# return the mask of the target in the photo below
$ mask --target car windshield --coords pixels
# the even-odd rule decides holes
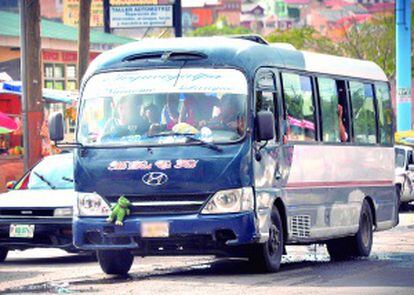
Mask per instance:
[[[221,143],[235,141],[239,139],[244,135],[246,127],[247,97],[247,80],[240,71],[232,69],[196,69],[162,69],[104,73],[94,76],[87,82],[82,97],[77,138],[80,143],[91,146],[114,145],[154,145],[184,143],[198,143],[202,141],[214,143]]]
[[[15,189],[73,189],[73,159],[70,153],[67,155],[63,155],[47,157],[41,161],[17,183]]]
[[[405,150],[403,149],[396,148],[395,151],[395,163],[396,167],[402,167],[402,169],[405,165]]]

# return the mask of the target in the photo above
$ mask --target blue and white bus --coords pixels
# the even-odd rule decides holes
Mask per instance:
[[[74,157],[75,183],[78,198],[73,226],[74,244],[81,250],[96,250],[103,272],[110,274],[125,274],[130,270],[134,255],[182,255],[211,254],[247,257],[259,271],[278,271],[286,245],[325,243],[332,259],[345,259],[370,255],[374,231],[390,229],[397,224],[397,200],[394,182],[393,115],[388,81],[383,71],[372,62],[299,51],[286,46],[270,45],[252,38],[210,37],[155,40],[146,40],[122,46],[102,54],[89,67],[81,87]],[[105,220],[121,195],[129,200],[131,214],[116,225]],[[62,139],[60,114],[51,119],[51,137],[56,140]]]

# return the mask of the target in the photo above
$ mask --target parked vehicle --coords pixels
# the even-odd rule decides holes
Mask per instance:
[[[73,187],[73,153],[67,153],[45,157],[18,181],[8,183],[9,191],[0,195],[0,262],[4,261],[9,250],[22,250],[37,247],[47,247],[60,248],[71,252],[76,250],[72,242],[72,227],[73,205],[76,199]]]
[[[407,146],[397,145],[395,148],[395,170],[396,184],[397,194],[399,198],[400,202],[400,207],[404,209],[407,208],[409,203],[414,200],[414,169],[413,148]]]
[[[374,231],[389,229],[397,224],[397,201],[394,182],[393,120],[389,85],[385,74],[377,65],[371,62],[305,52],[257,43],[254,39],[214,37],[140,41],[104,53],[92,62],[84,78],[81,90],[75,158],[75,189],[78,195],[74,219],[74,244],[81,250],[96,250],[101,269],[108,274],[126,274],[133,263],[133,254],[150,255],[219,254],[248,257],[254,266],[261,271],[278,271],[285,245],[325,243],[333,260],[370,255]],[[55,114],[50,121],[51,139],[63,140],[62,114]],[[117,205],[117,219],[108,218],[113,204]]]

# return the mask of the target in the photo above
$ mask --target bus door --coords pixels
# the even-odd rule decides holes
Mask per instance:
[[[260,111],[269,111],[274,114],[275,124],[275,137],[273,140],[267,141],[254,142],[254,160],[255,184],[256,190],[262,188],[271,189],[277,187],[281,178],[281,173],[279,165],[279,156],[278,152],[280,136],[279,128],[278,101],[277,99],[276,74],[274,70],[269,68],[262,68],[257,73],[255,77],[255,109],[256,113]]]

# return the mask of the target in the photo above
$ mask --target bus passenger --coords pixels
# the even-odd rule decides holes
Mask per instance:
[[[179,115],[179,95],[176,93],[170,93],[167,95],[167,99],[166,103],[161,112],[161,124],[166,126],[167,131],[172,129],[174,125],[178,123]]]
[[[211,118],[214,106],[218,105],[219,101],[217,97],[213,95],[208,95],[201,93],[195,93],[193,94],[185,94],[185,97],[182,109],[181,109],[179,118],[179,122],[184,122],[189,124],[197,128],[200,127],[200,122],[207,121]]]
[[[340,141],[342,142],[346,142],[348,139],[348,135],[345,128],[343,121],[343,109],[342,105],[338,104],[337,109],[338,118],[339,124],[339,129]]]
[[[102,133],[101,140],[112,137],[121,137],[133,135],[140,135],[145,134],[148,130],[149,126],[149,122],[144,118],[140,114],[141,104],[138,99],[131,96],[123,96],[116,104],[115,109],[114,116],[106,122]]]
[[[200,126],[206,126],[213,129],[222,129],[233,130],[240,134],[243,134],[245,127],[245,119],[243,114],[243,110],[241,106],[242,101],[241,101],[239,96],[234,94],[225,94],[222,98],[219,104],[220,114],[212,119],[208,122],[204,121],[200,122]]]

